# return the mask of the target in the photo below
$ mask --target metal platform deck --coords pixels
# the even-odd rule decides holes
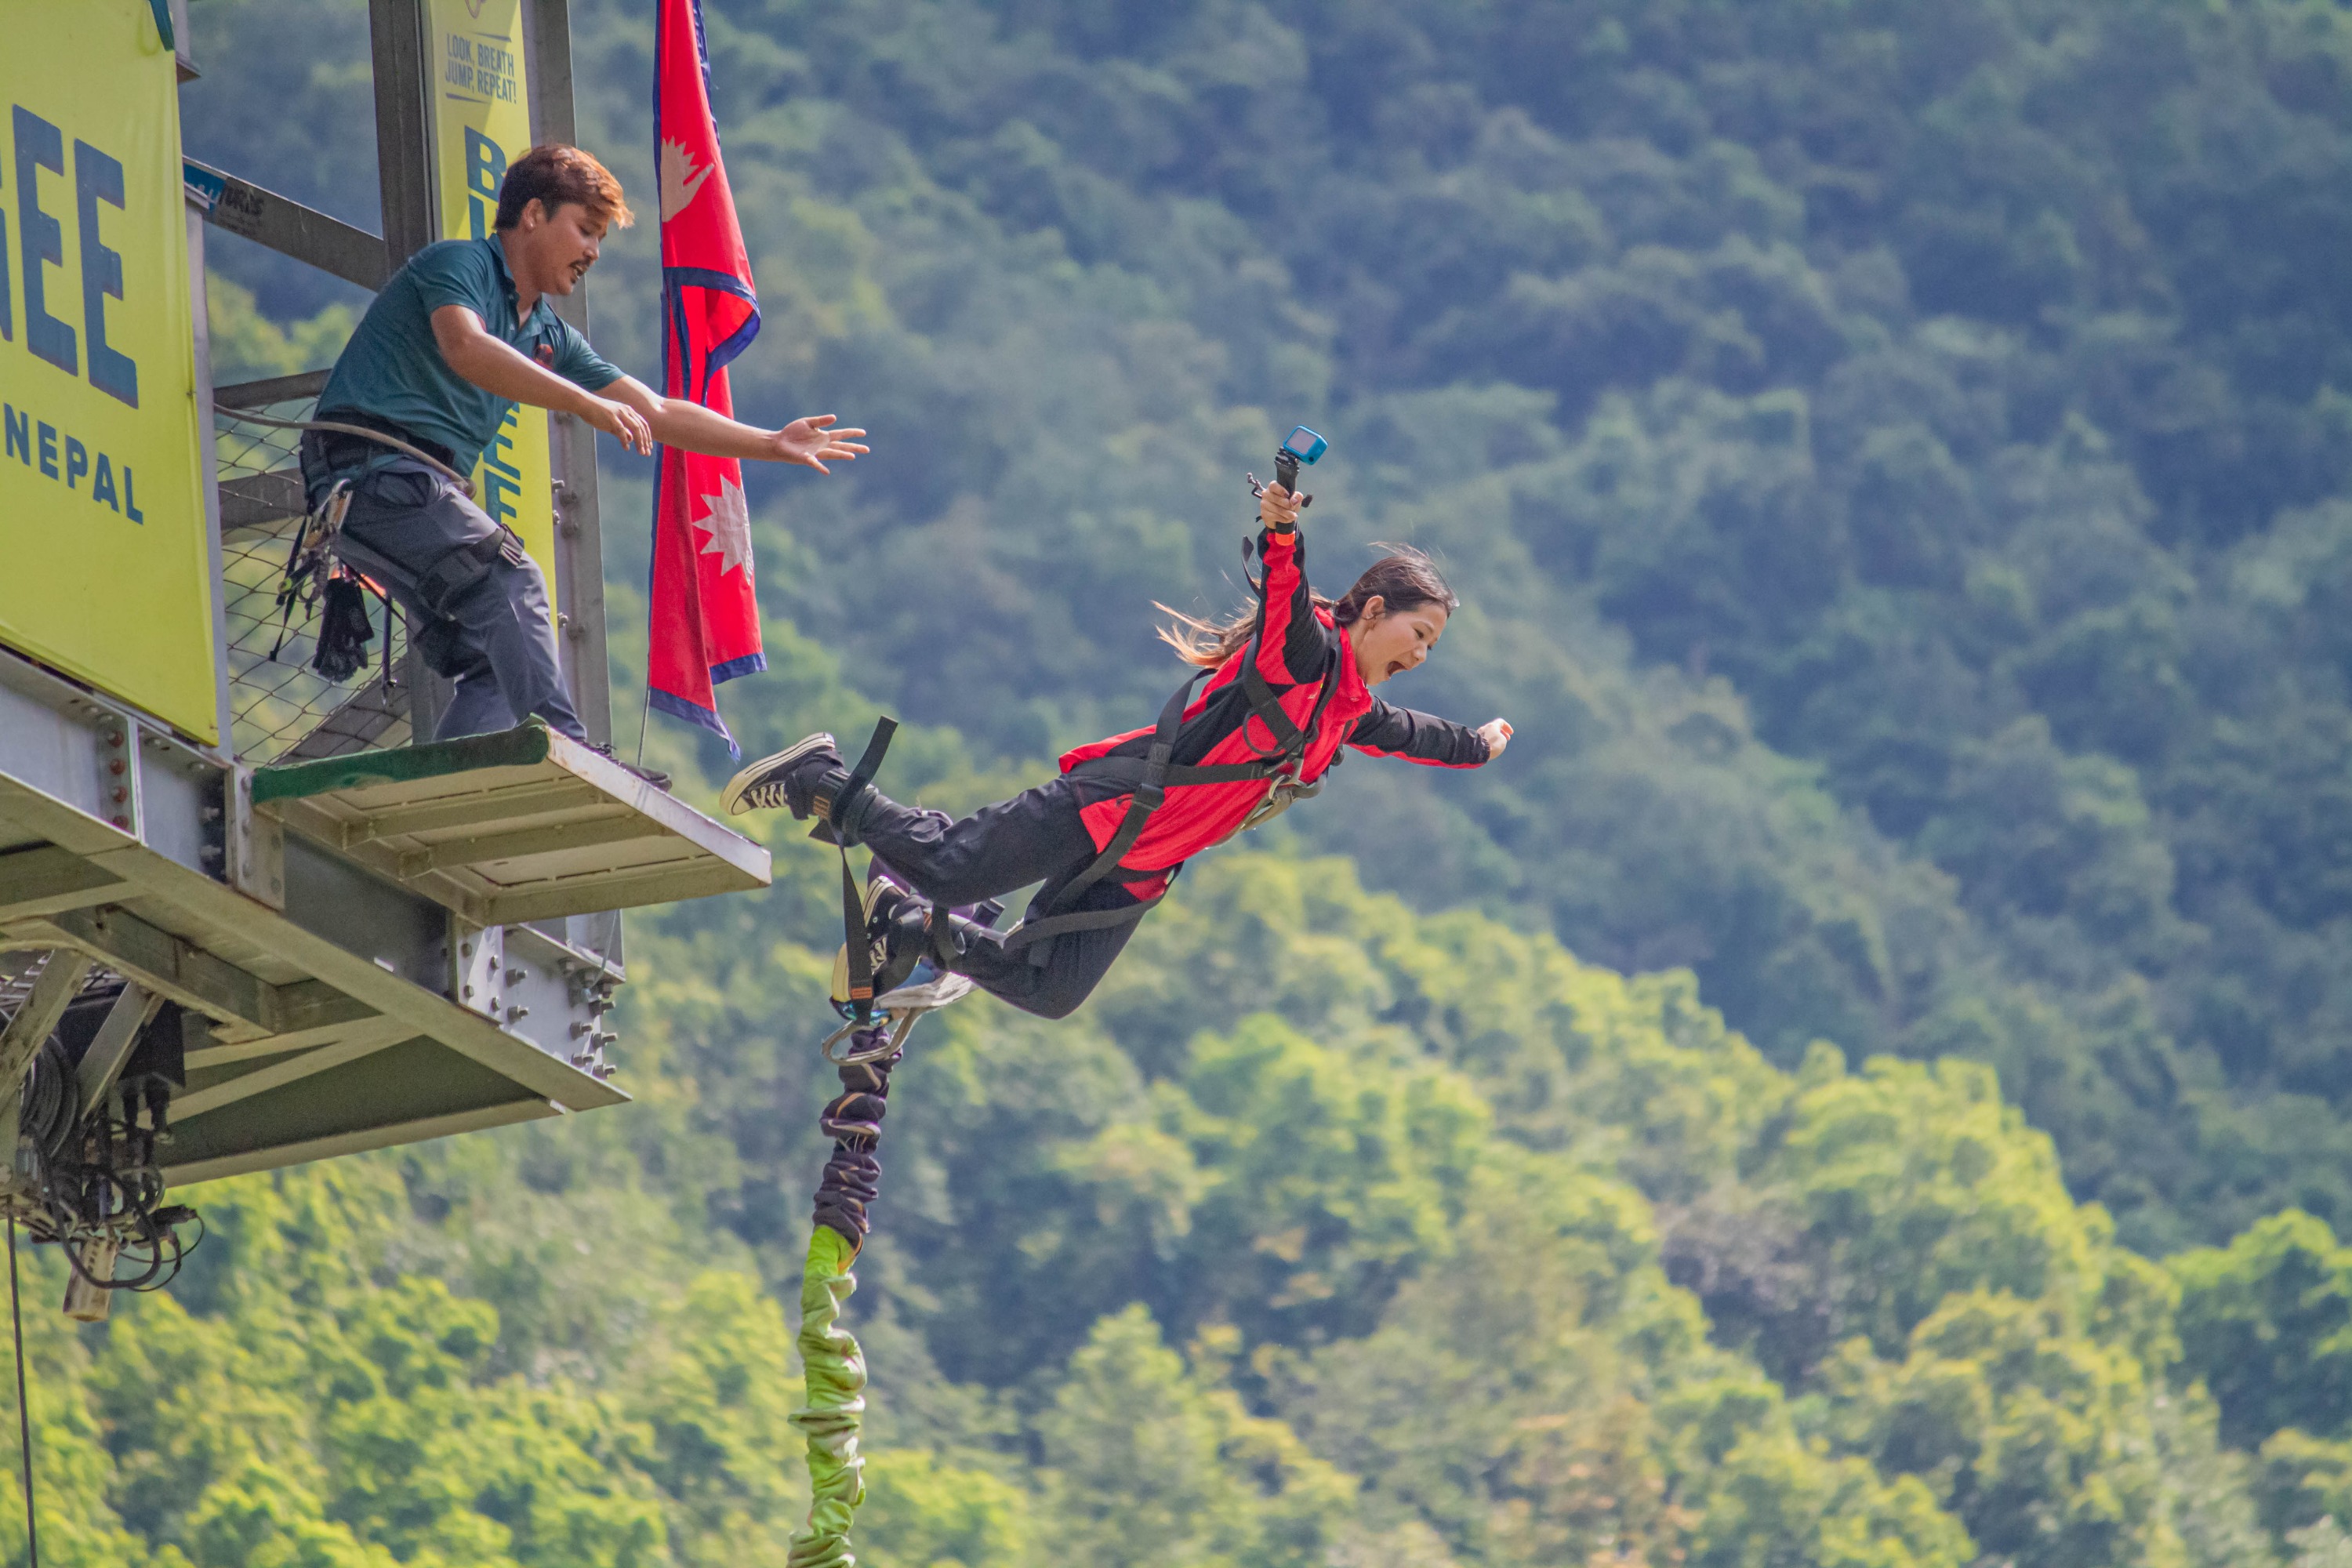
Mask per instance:
[[[280,818],[289,828],[481,925],[499,925],[762,888],[769,882],[769,853],[693,810],[616,763],[535,722],[499,734],[257,769],[251,786],[255,809]]]

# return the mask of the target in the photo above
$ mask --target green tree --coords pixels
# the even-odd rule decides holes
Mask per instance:
[[[2185,1373],[2203,1381],[2221,1407],[2221,1433],[2233,1444],[2250,1448],[2290,1426],[2321,1439],[2352,1433],[2352,1252],[2339,1246],[2328,1226],[2308,1215],[2289,1211],[2261,1221],[2226,1247],[2181,1254],[2168,1263],[2180,1289],[2179,1329]]]

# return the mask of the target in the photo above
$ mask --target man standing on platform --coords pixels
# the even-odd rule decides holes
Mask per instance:
[[[337,553],[390,591],[410,615],[425,662],[457,684],[436,740],[498,731],[535,714],[574,741],[589,742],[564,689],[544,577],[516,535],[473,504],[459,476],[470,472],[516,403],[573,415],[645,454],[656,444],[726,458],[824,466],[866,453],[862,429],[835,429],[833,415],[804,417],[774,431],[742,424],[685,399],[662,397],[601,358],[577,331],[555,316],[548,299],[571,294],[596,260],[607,228],[632,222],[619,182],[591,154],[565,144],[536,146],[507,170],[492,237],[437,242],[415,253],[377,296],[337,362],[314,419],[374,434],[311,430],[303,437],[300,465],[314,510],[341,481],[352,487]]]

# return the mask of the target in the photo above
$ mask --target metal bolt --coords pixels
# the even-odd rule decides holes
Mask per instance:
[[[111,822],[118,829],[128,830],[131,826],[130,819],[125,816],[117,814],[110,818]]]
[[[473,952],[473,945],[471,942],[463,942],[461,945],[461,955],[470,957]]]
[[[510,984],[528,978],[529,974],[528,970],[520,966],[509,968],[506,972],[506,980]]]
[[[129,792],[126,786],[117,785],[110,790],[110,798],[114,803],[119,805],[127,803]]]
[[[110,774],[120,775],[125,773],[127,764],[123,759],[118,757],[109,762],[108,770]]]
[[[530,1007],[518,1005],[506,1008],[506,1016],[508,1022],[511,1024],[528,1016],[530,1011]]]
[[[570,1027],[571,1037],[577,1038],[593,1032],[593,1026],[588,1023],[574,1021]]]
[[[462,986],[462,997],[469,999],[474,995],[475,988],[471,984],[467,984]]]
[[[592,1047],[599,1050],[617,1041],[617,1033],[600,1031],[591,1035],[590,1041]]]

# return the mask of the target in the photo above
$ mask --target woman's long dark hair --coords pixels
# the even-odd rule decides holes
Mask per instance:
[[[1434,605],[1451,614],[1460,603],[1428,556],[1409,547],[1381,546],[1391,551],[1364,572],[1343,597],[1336,601],[1318,593],[1312,595],[1316,607],[1329,611],[1336,625],[1343,628],[1356,625],[1371,598],[1382,599],[1385,614],[1403,613]],[[1163,605],[1154,605],[1172,617],[1175,624],[1160,629],[1160,636],[1187,662],[1202,668],[1219,668],[1246,646],[1255,628],[1256,608],[1247,605],[1222,621],[1203,621]]]

